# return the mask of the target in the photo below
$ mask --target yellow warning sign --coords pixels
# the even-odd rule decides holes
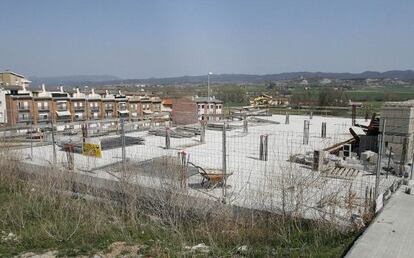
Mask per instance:
[[[83,143],[83,155],[88,156],[90,156],[100,158],[102,157],[101,147],[99,144],[89,143]]]

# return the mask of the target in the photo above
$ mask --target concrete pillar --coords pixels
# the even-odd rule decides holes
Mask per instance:
[[[322,122],[321,134],[321,138],[326,138],[326,122]]]
[[[165,147],[166,149],[170,149],[170,130],[167,126],[166,130],[165,139]]]
[[[304,126],[303,139],[303,143],[304,145],[308,145],[309,141],[309,128],[310,124],[309,120],[304,120]]]
[[[289,124],[289,114],[286,112],[285,124]]]
[[[259,155],[259,160],[266,161],[268,160],[268,135],[261,135],[260,138]]]
[[[313,170],[316,171],[322,171],[324,168],[324,162],[325,152],[322,150],[316,150],[314,151],[313,162]]]
[[[201,122],[201,126],[200,137],[200,141],[201,143],[205,143],[205,136],[206,126],[204,122]]]
[[[355,126],[356,122],[356,105],[352,105],[352,126]]]
[[[248,117],[244,116],[243,125],[243,133],[248,133],[248,123],[247,118]]]

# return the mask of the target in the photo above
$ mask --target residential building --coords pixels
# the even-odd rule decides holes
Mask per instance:
[[[14,87],[9,87],[9,92],[5,96],[6,102],[7,124],[14,126],[21,126],[28,125],[33,122],[33,100],[32,93],[24,88],[22,91],[20,86],[16,86]]]
[[[0,121],[3,125],[14,126],[26,126],[32,123],[42,125],[50,124],[51,122],[66,126],[73,126],[72,123],[95,120],[104,122],[112,123],[114,119],[121,117],[130,120],[141,120],[150,119],[153,121],[169,121],[169,113],[161,112],[161,101],[159,97],[134,95],[128,96],[119,91],[117,94],[111,94],[108,90],[101,94],[96,93],[93,88],[90,93],[84,93],[77,89],[71,94],[64,91],[62,86],[58,91],[47,91],[43,84],[40,91],[28,91],[25,87],[15,86],[5,86],[0,89]]]
[[[172,112],[172,109],[173,99],[163,99],[161,103],[161,111],[164,112]]]
[[[30,81],[28,80],[22,75],[9,71],[3,71],[5,72],[0,72],[0,86],[17,86],[24,87],[22,86],[28,87],[30,83]]]
[[[214,96],[209,98],[207,97],[201,97],[195,96],[193,99],[194,101],[197,105],[197,110],[198,119],[201,120],[219,120],[222,115],[223,103],[222,101],[215,98]]]
[[[143,117],[141,101],[141,97],[139,96],[129,96],[128,99],[129,104],[130,118],[135,120],[136,119],[142,119]]]

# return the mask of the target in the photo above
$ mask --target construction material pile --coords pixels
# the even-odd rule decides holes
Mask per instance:
[[[249,117],[248,121],[250,122],[257,123],[262,124],[260,123],[276,124],[280,124],[280,122],[275,121],[267,119],[255,117]]]
[[[167,133],[167,129],[169,132],[169,134],[171,138],[188,138],[192,137],[196,135],[196,132],[194,132],[189,130],[177,129],[163,128],[159,128],[157,129],[152,129],[147,132],[151,135],[152,135],[165,137]]]
[[[223,129],[223,123],[208,123],[207,125],[207,129],[210,130],[222,131]],[[243,127],[242,125],[239,125],[227,123],[226,126],[226,130],[228,131],[236,129],[239,129]]]
[[[187,125],[185,126],[180,126],[176,128],[176,131],[181,131],[193,133],[195,135],[200,135],[201,133],[201,127],[199,125],[189,126],[191,125]]]
[[[103,138],[100,140],[101,150],[108,150],[122,147],[122,140],[121,136],[116,136],[114,137]],[[82,141],[77,140],[79,141],[62,141],[56,144],[62,149],[60,150],[65,150],[65,146],[69,144],[70,145],[72,145],[75,153],[82,153]],[[145,138],[139,137],[125,136],[125,146],[140,145],[144,145]]]

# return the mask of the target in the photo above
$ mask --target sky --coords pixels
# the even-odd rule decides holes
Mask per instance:
[[[306,0],[302,1],[254,0],[130,0],[114,1],[98,0],[39,0],[35,1],[17,0],[0,0],[1,11],[0,20],[0,70],[8,69],[29,76],[98,75],[112,75],[124,78],[139,78],[164,77],[213,73],[231,73],[264,74],[305,71],[342,72],[383,71],[397,69],[414,69],[414,0],[357,0],[337,1]]]

